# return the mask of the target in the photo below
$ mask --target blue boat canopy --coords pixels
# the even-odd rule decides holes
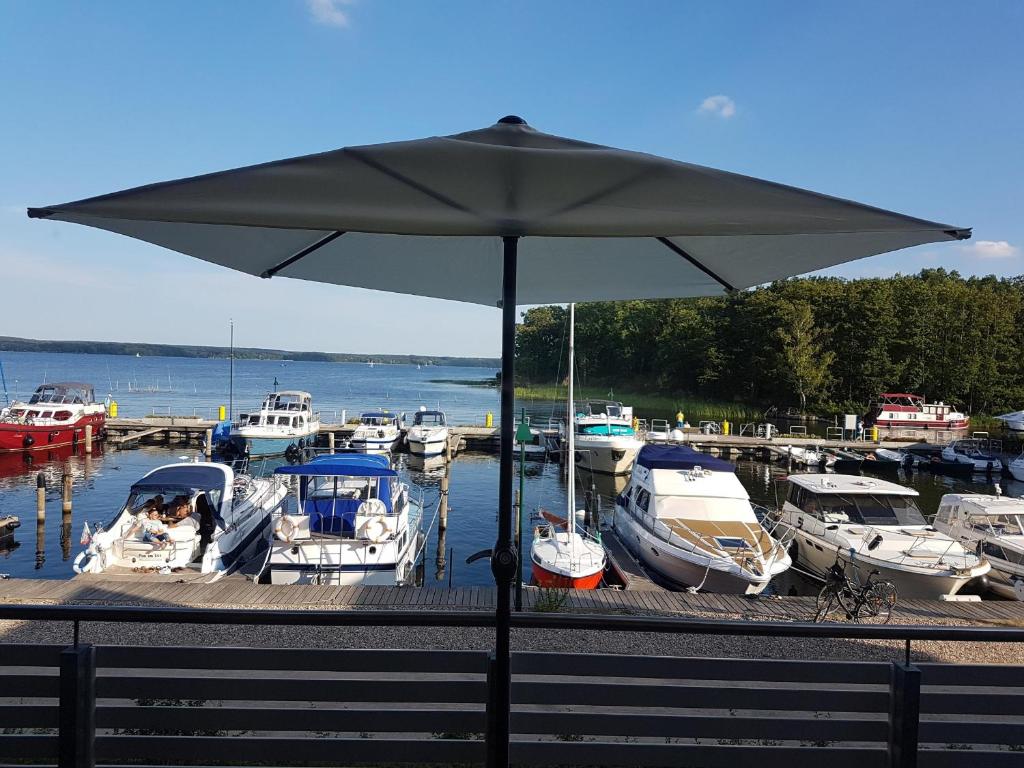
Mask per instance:
[[[736,467],[730,462],[701,453],[688,446],[664,445],[649,445],[642,446],[636,461],[639,465],[650,469],[687,470],[698,466],[707,470],[725,472],[735,472]]]
[[[227,475],[225,467],[211,463],[206,464],[178,464],[162,467],[152,471],[133,485],[131,490],[156,490],[170,488],[186,488],[205,491],[222,490],[225,486]]]
[[[275,474],[310,476],[390,477],[397,477],[398,473],[390,467],[389,460],[387,456],[348,453],[323,456],[318,457],[305,464],[290,466],[282,466],[275,469]]]

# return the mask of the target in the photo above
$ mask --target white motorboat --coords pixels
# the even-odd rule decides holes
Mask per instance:
[[[645,443],[637,437],[632,424],[633,416],[632,408],[614,401],[592,400],[575,405],[574,423],[576,433],[574,457],[577,468],[603,474],[624,475],[629,473],[638,452]]]
[[[357,451],[365,453],[389,453],[400,438],[401,419],[398,415],[386,410],[361,413],[359,424],[355,429],[350,440],[350,446]]]
[[[548,588],[596,589],[602,580],[607,561],[605,550],[600,541],[578,530],[576,519],[574,463],[568,465],[568,482],[567,515],[565,519],[550,515],[544,515],[546,522],[535,529],[531,545],[531,562],[534,581],[538,586]],[[570,314],[567,416],[571,420],[573,413],[574,371],[574,304],[570,304]],[[567,450],[571,455],[574,450],[574,430],[569,429],[567,437]]]
[[[779,533],[802,568],[823,579],[838,558],[857,571],[862,583],[875,568],[880,578],[893,581],[900,597],[937,599],[941,596],[954,595],[970,581],[988,573],[990,564],[949,537],[928,525],[917,504],[918,492],[887,481],[843,474],[794,474],[789,476],[789,494],[781,509],[772,513]]]
[[[241,453],[245,453],[252,457],[281,455],[315,445],[320,426],[319,414],[312,411],[312,395],[303,391],[281,391],[268,394],[257,413],[241,414],[231,427],[229,439]]]
[[[1018,481],[1024,483],[1024,453],[1023,453],[1008,464],[1008,471],[1013,478]]]
[[[997,420],[1002,421],[1006,429],[1011,432],[1024,433],[1024,410],[1013,412],[994,417]]]
[[[422,505],[411,498],[407,484],[401,483],[387,456],[350,454],[322,455],[303,465],[278,467],[275,474],[293,478],[294,491],[274,519],[274,536],[265,570],[273,584],[316,584],[342,586],[359,585],[400,586],[415,582],[415,563],[422,544]]]
[[[126,503],[110,522],[87,534],[88,546],[75,560],[73,566],[76,573],[96,573],[155,570],[167,573],[185,569],[213,581],[238,569],[265,550],[271,534],[271,516],[284,500],[287,490],[277,479],[264,479],[236,473],[225,463],[180,463],[167,465],[151,471],[132,486]],[[164,501],[187,504],[187,516],[164,525],[165,530],[154,536],[140,517]]]
[[[790,567],[791,560],[784,546],[773,538],[756,517],[747,492],[737,477],[732,463],[699,453],[688,446],[646,445],[640,451],[625,491],[616,500],[614,527],[619,538],[645,566],[674,584],[703,591],[738,594],[760,594],[772,579]]]
[[[947,462],[972,465],[975,472],[1001,472],[1002,466],[1001,458],[997,455],[987,451],[983,441],[978,439],[961,439],[953,442],[943,448],[941,454],[942,460]]]
[[[542,430],[532,426],[528,415],[522,422],[516,422],[514,433],[513,453],[517,459],[523,452],[527,458],[540,459],[545,459],[549,451],[549,442]],[[530,439],[526,441],[520,441],[521,424],[525,424],[529,430]]]
[[[901,466],[905,466],[913,463],[914,457],[906,451],[878,448],[873,451],[874,460],[883,463],[892,463]]]
[[[440,455],[444,453],[449,433],[445,414],[438,410],[429,410],[422,407],[414,416],[413,424],[408,428],[407,439],[410,453],[415,456],[427,457]]]
[[[966,548],[981,552],[993,566],[988,575],[989,588],[1003,598],[1024,600],[1024,500],[991,495],[971,494],[947,494],[942,497],[934,522],[937,529],[962,543]]]
[[[835,464],[835,457],[819,449],[812,447],[788,446],[786,452],[789,459],[794,463],[805,466],[812,467],[829,467]]]
[[[656,443],[664,443],[668,441],[671,431],[667,420],[661,419],[652,419],[650,425],[645,434],[645,438],[647,442]]]

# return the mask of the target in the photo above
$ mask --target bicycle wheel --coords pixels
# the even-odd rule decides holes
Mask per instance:
[[[897,590],[895,585],[889,581],[882,580],[874,583],[864,596],[864,608],[867,614],[884,624],[889,622],[893,610],[897,601]]]
[[[827,585],[820,590],[817,597],[816,606],[817,610],[814,619],[815,622],[820,622],[825,620],[838,604],[835,591],[831,585]]]
[[[837,589],[837,599],[839,604],[842,608],[846,615],[846,618],[856,621],[860,608],[860,604],[858,598],[858,594],[851,588],[849,584],[845,584]]]

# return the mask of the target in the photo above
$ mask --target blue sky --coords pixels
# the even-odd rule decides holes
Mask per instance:
[[[24,209],[163,180],[350,145],[444,134],[485,126],[504,114],[518,113],[542,130],[758,176],[974,229],[973,242],[915,248],[846,265],[829,272],[852,277],[943,266],[969,274],[1024,275],[1024,67],[1020,59],[1024,2],[892,2],[420,2],[416,0],[271,0],[236,2],[0,2],[0,267],[8,289],[0,306],[0,335],[219,344],[232,316],[239,344],[336,351],[493,355],[500,349],[497,309],[287,280],[261,281],[128,239],[73,225],[27,220]]]

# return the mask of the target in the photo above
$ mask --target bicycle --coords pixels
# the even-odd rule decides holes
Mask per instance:
[[[879,574],[879,570],[871,570],[865,582],[861,584],[852,581],[846,574],[846,563],[842,561],[837,550],[836,560],[826,575],[826,584],[818,594],[814,622],[821,622],[838,606],[844,611],[847,619],[856,622],[862,618],[874,619],[883,624],[888,623],[897,601],[897,588],[891,581],[873,579]],[[855,554],[851,548],[851,563]]]

